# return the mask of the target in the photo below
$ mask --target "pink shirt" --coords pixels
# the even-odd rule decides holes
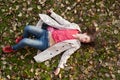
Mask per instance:
[[[74,34],[78,34],[80,32],[76,29],[66,29],[64,30],[53,30],[52,32],[52,36],[54,40],[56,43],[66,40],[75,39],[73,36]]]

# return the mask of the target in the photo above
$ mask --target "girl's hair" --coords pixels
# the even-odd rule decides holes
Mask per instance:
[[[87,28],[84,32],[83,30],[83,33],[87,33],[88,36],[90,36],[90,42],[88,43],[81,43],[84,45],[88,45],[92,47],[96,46],[95,45],[95,40],[98,32],[95,27],[91,27]]]
[[[97,33],[97,31],[95,27],[88,27],[85,32],[86,32],[89,37],[90,35],[90,43],[95,41]]]

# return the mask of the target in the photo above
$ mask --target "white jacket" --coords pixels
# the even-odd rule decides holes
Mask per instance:
[[[42,52],[39,52],[38,50],[38,54],[35,56],[34,57],[35,61],[38,62],[42,62],[52,58],[57,55],[63,52],[64,52],[59,63],[58,67],[63,68],[64,68],[64,67],[66,64],[67,60],[70,56],[71,55],[78,49],[79,49],[81,45],[80,41],[76,39],[71,39],[73,40],[67,40],[57,43],[54,45],[50,47]],[[40,18],[40,19],[36,26],[41,28],[42,24],[45,23],[58,29],[78,29],[81,33],[81,31],[78,25],[74,23],[72,23],[64,19],[60,16],[57,14],[53,12],[52,11],[50,16],[49,16],[45,14],[39,14]]]

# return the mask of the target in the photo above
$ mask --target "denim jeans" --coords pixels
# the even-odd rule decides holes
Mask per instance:
[[[29,25],[24,28],[23,39],[17,44],[13,46],[12,45],[13,50],[17,50],[25,47],[26,46],[32,47],[40,50],[44,50],[49,47],[48,31],[44,29],[38,28],[34,26]],[[30,34],[31,35],[35,37],[35,39],[31,39],[27,37],[30,37]]]

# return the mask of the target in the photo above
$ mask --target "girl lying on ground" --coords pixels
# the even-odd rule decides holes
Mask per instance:
[[[68,59],[76,50],[80,48],[81,44],[81,42],[84,43],[89,43],[94,41],[96,32],[95,29],[91,32],[88,32],[82,33],[79,26],[77,24],[73,23],[70,22],[64,19],[60,16],[51,10],[49,10],[47,11],[48,15],[44,14],[39,14],[40,18],[40,19],[36,26],[33,26],[29,25],[24,28],[24,32],[22,36],[17,38],[16,41],[17,44],[12,46],[6,46],[3,48],[3,52],[8,53],[16,51],[19,49],[24,48],[26,46],[32,47],[37,49],[43,52],[39,52],[38,50],[38,53],[34,58],[36,62],[42,62],[52,58],[53,57],[63,52],[64,52],[58,65],[58,66],[54,72],[55,75],[58,75],[60,71],[61,68],[64,68]],[[29,38],[30,34],[31,35],[35,37],[34,39]]]

